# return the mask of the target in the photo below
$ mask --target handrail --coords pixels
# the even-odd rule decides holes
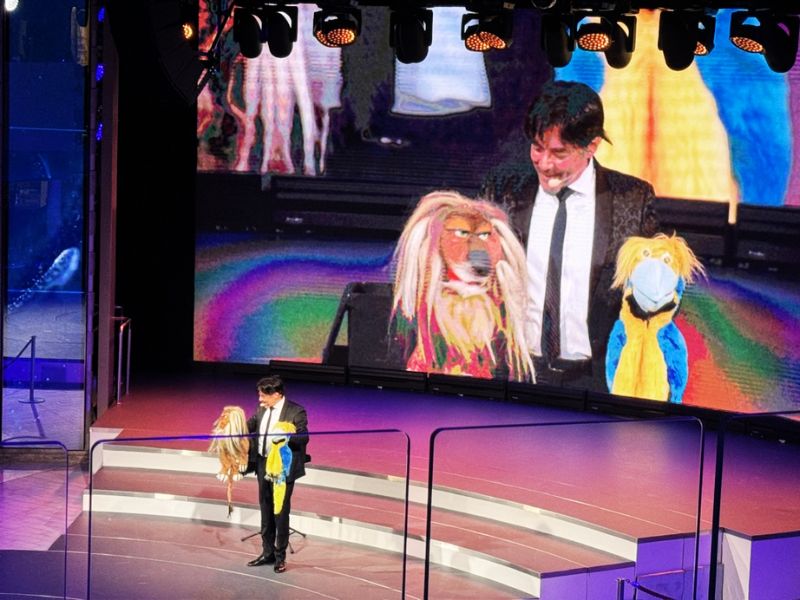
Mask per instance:
[[[36,346],[36,336],[33,335],[14,358],[4,364],[3,369],[7,369],[18,360],[30,345],[31,350],[30,357],[29,380],[29,398],[27,401],[19,400],[19,402],[33,405],[44,402],[44,400],[37,400],[34,398],[35,380]],[[44,437],[44,433],[38,416],[34,408],[34,414],[37,425],[40,432],[40,437]]]
[[[625,588],[625,584],[628,584],[635,589],[635,593],[640,591],[660,600],[676,600],[674,597],[665,595],[648,588],[635,581],[625,578],[617,578],[617,600],[624,600]]]
[[[125,395],[129,394],[130,384],[131,341],[132,335],[132,320],[130,317],[116,316],[111,319],[116,322],[120,322],[119,328],[116,372],[117,376],[116,402],[120,405],[122,396],[121,392],[122,378],[122,355],[123,341],[125,338],[125,332],[127,329],[127,349],[125,379]]]

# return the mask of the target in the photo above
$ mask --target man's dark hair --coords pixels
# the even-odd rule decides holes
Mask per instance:
[[[533,101],[528,111],[525,122],[525,134],[531,142],[542,136],[545,132],[553,127],[559,127],[561,138],[564,142],[580,147],[587,147],[597,136],[609,141],[604,130],[604,114],[602,102],[598,94],[586,84],[570,81],[553,81],[545,84],[538,95]]]
[[[257,390],[267,395],[278,393],[284,396],[284,387],[282,379],[279,375],[271,375],[260,379],[257,383]]]

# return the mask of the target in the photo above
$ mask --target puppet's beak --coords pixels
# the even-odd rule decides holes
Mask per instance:
[[[675,290],[678,284],[678,275],[667,265],[663,261],[653,258],[648,258],[639,263],[635,268],[630,278],[633,296],[640,308],[648,312],[656,312],[673,300]]]

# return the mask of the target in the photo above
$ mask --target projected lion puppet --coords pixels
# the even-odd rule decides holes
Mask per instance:
[[[527,270],[524,250],[508,225],[507,215],[497,206],[484,201],[471,200],[454,191],[435,191],[423,197],[406,223],[395,252],[396,270],[392,315],[394,339],[402,347],[407,369],[412,371],[527,381],[533,381],[534,374],[524,333]]]
[[[610,334],[606,356],[606,377],[609,391],[615,394],[680,403],[688,381],[688,354],[685,339],[673,320],[686,286],[694,281],[695,276],[705,271],[683,238],[658,234],[652,238],[636,237],[628,238],[619,250],[613,287],[623,287],[623,299],[619,317]]]
[[[212,433],[216,436],[222,436],[213,440],[208,451],[218,454],[220,469],[217,475],[218,479],[227,484],[228,517],[232,512],[232,492],[233,482],[240,480],[248,465],[249,439],[245,437],[248,433],[245,414],[242,408],[235,406],[225,406],[219,417],[214,421]]]

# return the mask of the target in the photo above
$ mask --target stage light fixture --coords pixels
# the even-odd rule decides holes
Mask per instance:
[[[333,48],[346,46],[355,42],[361,30],[361,13],[358,9],[349,7],[331,9],[323,9],[314,13],[313,24],[313,35],[324,46]]]
[[[513,29],[513,14],[507,10],[499,13],[489,14],[468,13],[462,16],[461,36],[466,48],[471,51],[482,52],[498,49],[504,49],[511,45]]]
[[[291,53],[294,43],[297,39],[298,11],[297,6],[289,6],[279,5],[277,6],[266,6],[261,9],[262,23],[262,41],[266,42],[272,55],[278,58],[285,58]]]
[[[598,17],[597,21],[584,23],[576,28],[575,41],[578,47],[584,50],[604,53],[609,66],[619,69],[629,65],[635,45],[636,27],[636,16],[627,14],[611,14],[609,15],[577,15],[578,21],[585,16],[593,16]]]
[[[551,13],[544,13],[541,18],[541,46],[550,65],[557,68],[566,66],[570,61],[575,47],[574,34],[574,22],[570,15],[562,15]]]
[[[697,11],[669,11],[663,10],[660,16],[659,24],[658,47],[663,53],[667,66],[673,70],[683,70],[691,65],[695,56],[703,56],[709,54],[714,47],[715,25],[716,21],[714,17]]]
[[[800,32],[800,17],[793,15],[783,15],[770,12],[750,11],[739,11],[731,14],[730,39],[733,44],[744,51],[763,54],[768,65],[773,71],[783,73],[789,71],[795,63],[798,47],[798,32]]]
[[[258,57],[261,52],[262,46],[260,22],[252,12],[246,9],[241,8],[237,8],[233,16],[233,25],[232,29],[234,41],[239,44],[240,51],[243,56],[250,59]]]
[[[405,64],[418,63],[424,60],[427,55],[432,39],[432,30],[433,12],[428,9],[397,9],[391,12],[390,21],[390,46],[394,48],[397,60]]]

